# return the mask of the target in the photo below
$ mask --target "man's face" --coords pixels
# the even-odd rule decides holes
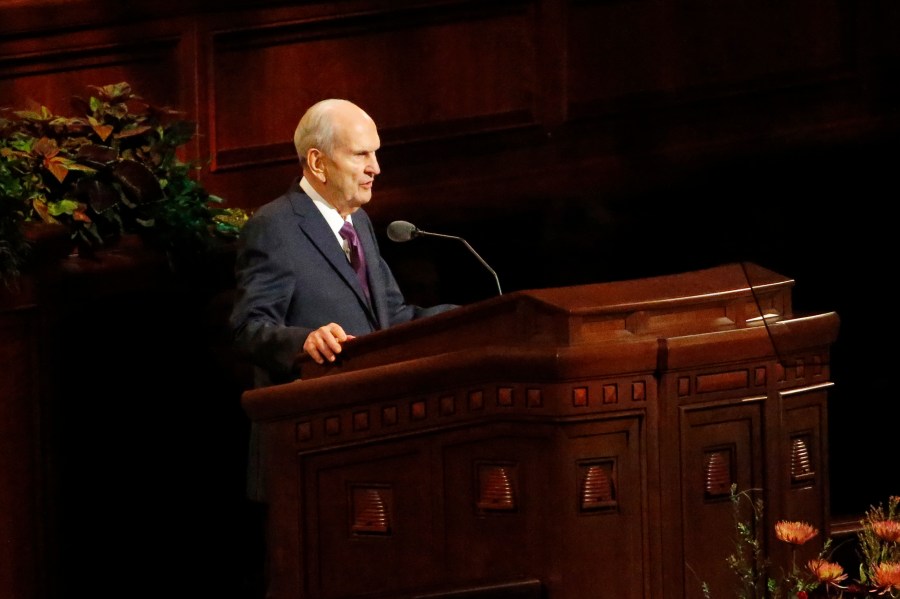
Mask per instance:
[[[371,200],[374,178],[381,172],[376,157],[376,151],[380,146],[380,141],[375,124],[370,119],[359,116],[353,116],[340,123],[336,130],[335,146],[331,155],[325,157],[327,199],[344,216],[353,212]]]

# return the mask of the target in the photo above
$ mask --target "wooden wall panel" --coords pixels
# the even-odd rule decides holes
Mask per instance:
[[[296,122],[310,104],[327,97],[347,98],[363,106],[378,122],[383,143],[444,138],[532,124],[535,80],[532,23],[523,3],[509,2],[472,7],[469,3],[412,10],[380,10],[363,15],[341,15],[213,33],[211,44],[211,149],[213,171],[274,161],[296,162],[291,139]]]
[[[668,80],[674,75],[670,64],[673,53],[671,25],[668,21],[665,6],[661,3],[644,0],[627,0],[623,2],[602,2],[582,0],[571,2],[567,22],[567,60],[565,64],[567,76],[567,97],[570,107],[588,103],[607,102],[638,94],[661,93],[671,88],[674,83]]]
[[[572,105],[596,102],[614,102],[635,94],[685,93],[692,90],[703,95],[714,95],[740,87],[758,90],[787,82],[832,78],[835,72],[847,73],[853,59],[853,39],[846,8],[838,2],[806,2],[775,6],[763,11],[756,2],[738,3],[697,2],[688,7],[676,7],[651,1],[601,2],[590,0],[574,0],[571,7],[568,22],[568,91]]]
[[[845,69],[851,65],[853,41],[847,28],[853,13],[839,0],[809,0],[766,6],[764,11],[758,2],[744,0],[725,4],[713,1],[699,1],[672,13],[674,30],[678,32],[677,65],[683,79],[680,86],[685,88],[746,84],[757,87],[772,79],[795,81],[804,76],[820,75],[832,69]]]
[[[192,45],[182,35],[183,24],[173,22],[166,25],[150,23],[139,27],[125,26],[113,28],[100,28],[0,42],[0,96],[3,106],[21,109],[32,101],[46,106],[55,113],[68,116],[73,114],[69,101],[73,95],[88,97],[90,85],[103,85],[126,81],[141,95],[153,103],[171,106],[186,112],[186,118],[193,118],[192,83],[185,75],[191,71],[188,61]]]
[[[739,148],[760,138],[789,135],[797,139],[822,134],[824,122],[853,130],[861,125],[857,117],[865,110],[858,61],[859,33],[853,23],[860,17],[857,8],[838,2],[806,2],[762,8],[756,3],[695,2],[687,5],[639,0],[616,2],[572,0],[567,21],[567,116],[574,121],[609,120],[617,126],[594,133],[611,139],[613,153],[671,156],[676,159],[701,153],[710,145]]]

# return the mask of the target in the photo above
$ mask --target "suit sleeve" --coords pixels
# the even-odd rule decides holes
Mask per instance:
[[[235,263],[236,295],[230,322],[234,337],[234,346],[237,352],[256,366],[270,374],[274,379],[287,380],[291,378],[295,357],[312,329],[285,325],[294,287],[291,264],[287,261],[291,255],[282,248],[283,237],[277,233],[278,222],[277,213],[258,213],[246,223],[242,230]]]

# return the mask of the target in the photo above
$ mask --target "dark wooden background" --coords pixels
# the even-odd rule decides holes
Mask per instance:
[[[831,509],[836,518],[855,515],[900,490],[894,458],[891,373],[896,366],[892,330],[895,269],[892,219],[900,135],[900,6],[891,1],[801,0],[786,2],[691,0],[346,0],[330,2],[6,0],[0,3],[0,105],[20,107],[32,99],[66,115],[70,95],[87,93],[87,86],[127,81],[148,100],[182,109],[199,127],[188,157],[202,163],[202,182],[229,205],[252,209],[282,193],[298,170],[290,138],[305,107],[324,97],[345,97],[363,106],[381,127],[381,171],[369,211],[381,231],[394,219],[410,220],[424,230],[461,236],[497,271],[504,292],[668,274],[735,261],[751,261],[795,279],[795,312],[838,311],[843,328],[832,355]],[[1,385],[7,395],[42,399],[36,474],[23,482],[15,465],[3,465],[2,498],[19,498],[25,488],[34,522],[6,521],[0,533],[38,538],[38,566],[10,549],[12,588],[38,588],[49,595],[148,596],[182,579],[172,597],[196,591],[243,594],[258,547],[242,493],[246,422],[238,401],[247,378],[229,354],[224,319],[228,309],[230,268],[227,256],[189,278],[102,274],[103,286],[77,268],[35,301],[61,310],[19,311],[27,320],[3,316],[4,358],[23,369],[37,363],[45,370]],[[425,238],[398,245],[382,237],[382,248],[411,301],[470,303],[497,294],[493,278],[460,243]],[[137,579],[148,581],[132,593],[114,594]]]

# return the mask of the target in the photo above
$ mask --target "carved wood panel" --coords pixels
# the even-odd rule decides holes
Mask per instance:
[[[734,522],[729,488],[733,482],[739,491],[762,489],[766,483],[762,478],[764,455],[762,448],[765,397],[747,398],[737,403],[725,402],[687,407],[681,410],[682,482],[680,495],[682,531],[681,541],[684,561],[684,597],[701,598],[701,582],[709,583],[713,596],[727,595],[734,583],[724,561],[734,548]]]
[[[296,566],[306,573],[307,597],[323,599],[361,595],[374,589],[387,593],[433,585],[440,570],[433,551],[440,538],[431,497],[441,483],[441,472],[435,469],[425,442],[392,447],[381,444],[300,459],[302,473],[301,492],[307,499],[307,512],[295,514],[302,530],[303,555],[309,556],[308,562]],[[365,519],[378,512],[382,526],[367,525]]]

